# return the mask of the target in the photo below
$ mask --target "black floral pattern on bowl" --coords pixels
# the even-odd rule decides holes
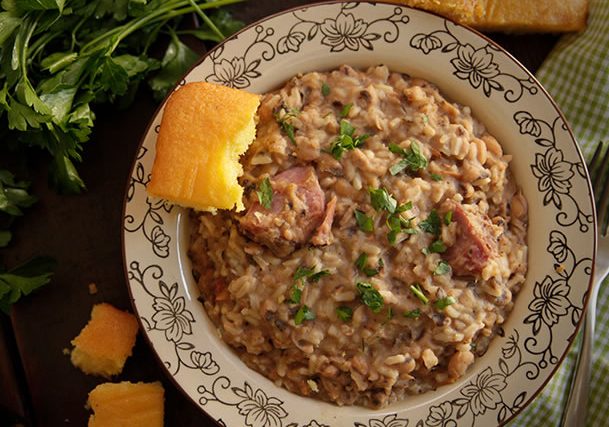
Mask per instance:
[[[452,54],[450,63],[454,69],[453,74],[460,79],[467,82],[475,89],[482,88],[485,96],[489,97],[495,92],[503,92],[505,100],[511,103],[518,102],[525,93],[532,95],[537,94],[538,89],[533,79],[524,73],[522,77],[509,73],[501,71],[494,55],[501,54],[496,47],[489,43],[476,48],[471,44],[460,40],[455,34],[456,25],[445,19],[443,28],[427,33],[417,33],[410,39],[410,46],[415,49],[420,50],[425,56],[437,51],[443,54]]]

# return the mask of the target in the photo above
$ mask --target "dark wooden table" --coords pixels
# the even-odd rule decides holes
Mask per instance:
[[[142,90],[133,106],[121,111],[105,106],[97,109],[97,119],[92,139],[86,146],[83,162],[79,168],[89,191],[77,196],[60,196],[47,188],[44,162],[34,163],[40,168],[33,182],[33,190],[40,200],[15,227],[15,241],[2,255],[2,262],[10,267],[35,254],[47,254],[57,258],[59,266],[51,284],[25,299],[14,307],[10,317],[0,316],[0,427],[20,422],[26,425],[53,426],[85,426],[89,413],[85,407],[87,395],[102,379],[85,375],[73,367],[63,351],[87,321],[93,303],[108,302],[122,309],[131,310],[123,269],[121,250],[121,212],[126,183],[140,139],[157,106],[148,91]],[[115,380],[146,381],[162,380],[166,391],[166,426],[212,426],[216,425],[175,387],[158,363],[144,338],[139,336],[133,355],[127,362],[124,372]],[[558,39],[553,35],[520,35],[488,34],[491,38],[504,47],[534,73]],[[251,0],[233,8],[235,15],[248,23],[270,14],[308,2],[301,0]],[[89,295],[88,285],[95,281],[100,291],[95,295]]]

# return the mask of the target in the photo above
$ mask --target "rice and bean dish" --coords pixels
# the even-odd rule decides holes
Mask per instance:
[[[447,101],[433,84],[377,66],[361,72],[345,65],[329,72],[312,72],[294,77],[280,89],[264,95],[258,111],[257,138],[240,161],[245,171],[239,182],[245,189],[245,212],[192,213],[194,227],[189,252],[205,309],[222,337],[250,367],[292,392],[344,405],[354,404],[377,408],[459,379],[486,350],[492,337],[499,332],[527,275],[527,203],[508,169],[511,156],[504,154],[499,143],[472,114],[469,107]]]

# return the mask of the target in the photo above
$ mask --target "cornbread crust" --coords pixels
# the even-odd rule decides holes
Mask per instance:
[[[135,343],[138,326],[137,320],[132,314],[119,310],[107,303],[103,303],[94,306],[91,313],[91,319],[76,338],[71,342],[74,347],[71,354],[71,360],[73,364],[87,374],[108,377],[121,373],[126,360],[132,353],[132,349]]]
[[[123,382],[119,383],[104,383],[99,385],[89,393],[88,404],[94,412],[90,417],[88,423],[88,427],[118,427],[122,426],[137,427],[162,427],[164,414],[164,390],[160,382],[148,383],[138,383]]]
[[[493,31],[524,32],[558,32],[579,31],[585,29],[588,11],[588,0],[445,0],[391,0],[395,3],[399,3],[437,13],[452,19],[462,24],[469,25],[480,30]]]
[[[422,9],[442,15],[460,22],[468,21],[469,22],[473,20],[476,6],[477,4],[477,0],[393,0],[394,3],[400,3],[409,6]]]
[[[172,94],[165,107],[156,146],[156,155],[153,166],[151,180],[147,187],[149,194],[165,199],[177,204],[199,210],[212,211],[216,209],[243,209],[242,197],[244,189],[239,186],[237,179],[243,172],[238,157],[245,152],[255,136],[255,115],[259,102],[259,96],[243,91],[204,82],[188,83]]]

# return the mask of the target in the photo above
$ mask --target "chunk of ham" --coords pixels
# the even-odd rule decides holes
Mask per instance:
[[[479,276],[487,263],[497,252],[497,241],[493,236],[491,228],[492,224],[489,218],[466,210],[462,205],[452,201],[446,203],[448,209],[453,211],[452,219],[457,225],[457,232],[455,243],[446,251],[445,256],[455,275],[460,276]]]
[[[325,204],[325,195],[319,184],[315,170],[311,167],[299,167],[289,169],[278,174],[270,180],[273,191],[272,203],[270,209],[266,209],[257,201],[252,204],[244,216],[240,218],[239,223],[244,233],[257,242],[266,246],[279,256],[285,256],[309,240],[324,218]]]
[[[317,229],[314,235],[311,239],[311,243],[318,246],[329,245],[333,240],[333,236],[331,230],[334,218],[335,211],[337,200],[336,196],[333,196],[331,200],[326,205],[324,218],[321,224]]]

